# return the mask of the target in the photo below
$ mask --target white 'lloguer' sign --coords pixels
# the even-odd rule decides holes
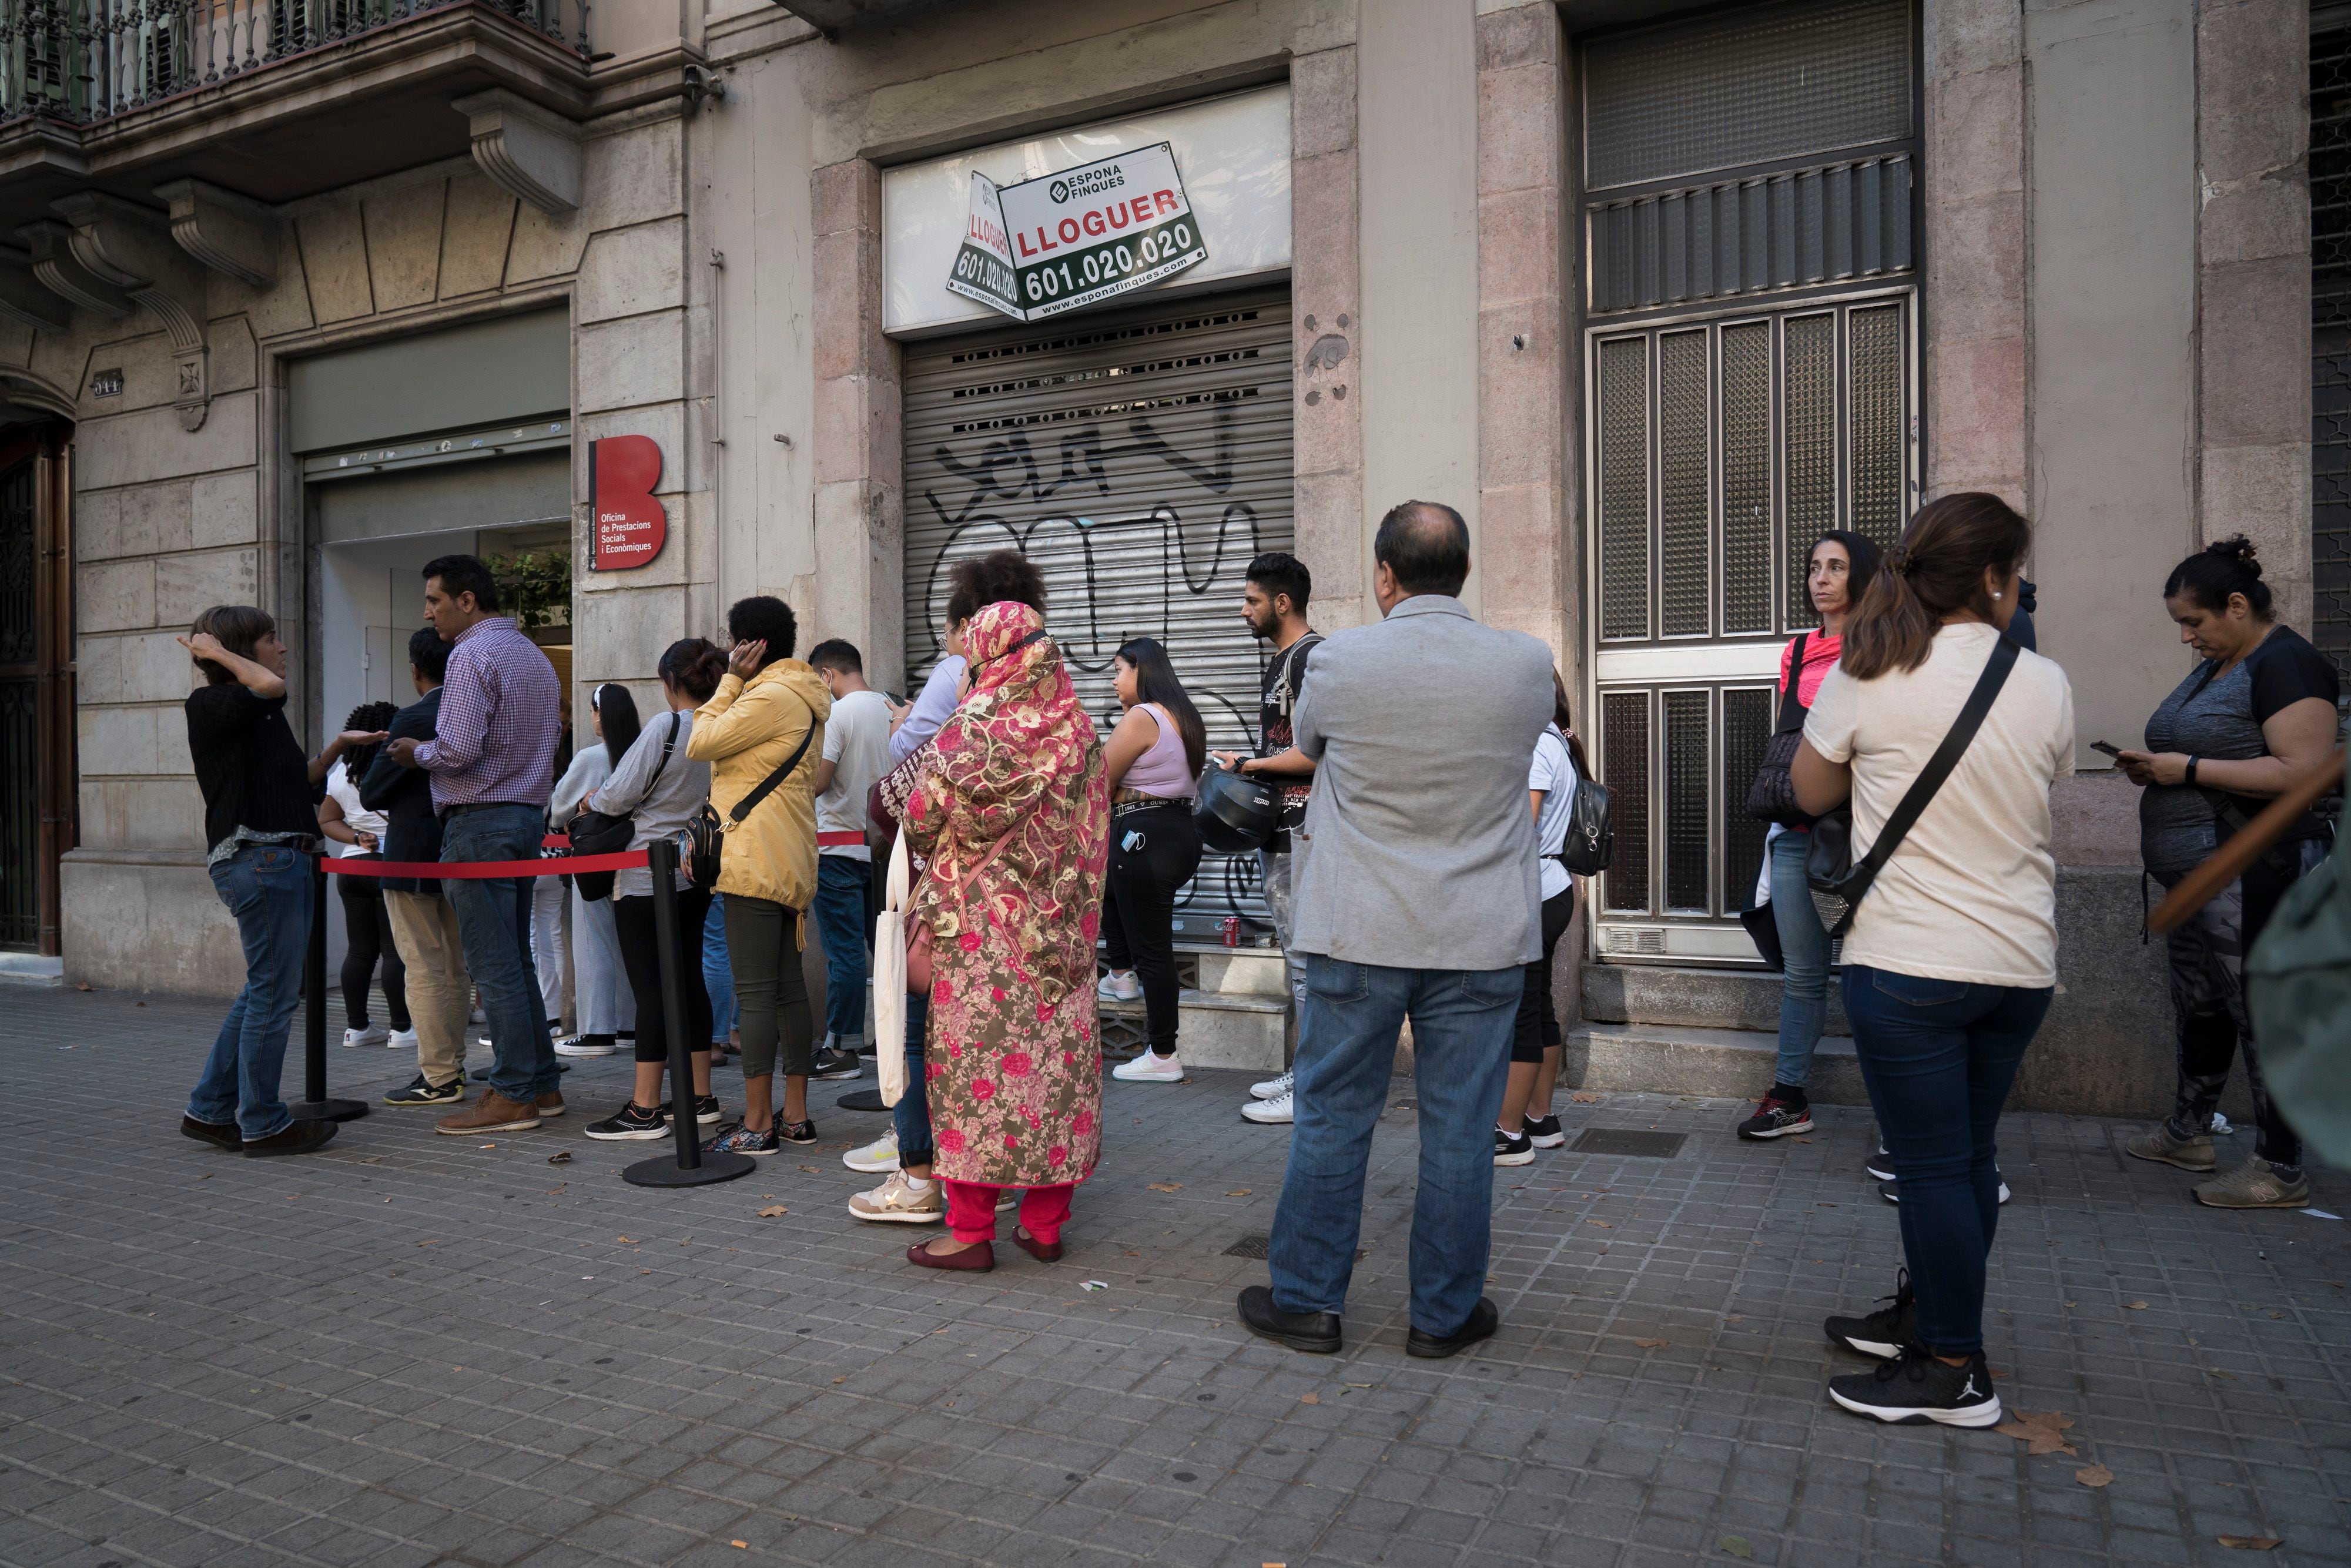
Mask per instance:
[[[1001,188],[977,172],[972,172],[968,222],[946,288],[1024,321],[1071,310],[1149,286],[1207,259],[1207,252],[1168,143],[1161,142]]]

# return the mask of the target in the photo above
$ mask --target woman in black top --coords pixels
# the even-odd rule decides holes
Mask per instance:
[[[2141,787],[2142,859],[2147,872],[2168,889],[2333,750],[2338,725],[2339,678],[2333,665],[2294,629],[2276,622],[2253,546],[2240,536],[2213,545],[2179,563],[2165,585],[2166,608],[2202,662],[2157,709],[2147,726],[2147,749],[2118,753],[2121,770]],[[2328,829],[2312,815],[2168,939],[2176,1027],[2178,1086],[2175,1113],[2154,1131],[2125,1145],[2130,1155],[2203,1174],[2217,1170],[2211,1123],[2234,1056],[2241,1046],[2259,1132],[2255,1157],[2192,1188],[2197,1200],[2222,1207],[2297,1207],[2309,1203],[2298,1135],[2277,1113],[2266,1090],[2245,1004],[2241,962],[2291,883],[2327,852]]]
[[[278,1094],[291,1013],[301,998],[302,971],[313,907],[308,856],[317,846],[317,790],[334,762],[346,752],[383,740],[383,732],[345,732],[307,762],[284,716],[286,652],[269,615],[251,606],[215,606],[197,616],[190,636],[180,638],[207,679],[184,703],[192,761],[204,800],[209,873],[219,896],[236,917],[249,977],[225,1020],[183,1117],[183,1134],[251,1155],[308,1153],[333,1136],[334,1123],[293,1120]]]

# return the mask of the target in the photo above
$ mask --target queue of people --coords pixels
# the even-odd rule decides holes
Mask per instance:
[[[730,608],[727,646],[684,638],[659,659],[664,710],[646,721],[615,684],[590,696],[597,741],[554,778],[559,705],[551,666],[507,616],[480,561],[446,556],[425,568],[427,625],[410,643],[414,706],[361,707],[319,756],[305,758],[284,718],[286,651],[261,611],[214,608],[183,639],[205,678],[186,706],[215,885],[237,918],[249,970],[182,1121],[187,1135],[257,1156],[317,1149],[334,1124],[292,1119],[276,1091],[311,910],[307,857],[322,832],[342,853],[438,862],[532,860],[550,809],[627,821],[632,849],[716,823],[720,850],[711,886],[679,872],[675,963],[692,1082],[672,1083],[650,870],[570,892],[578,1034],[553,1040],[530,940],[534,877],[346,883],[348,1044],[374,1043],[369,982],[381,963],[390,1025],[414,1039],[419,1071],[392,1104],[462,1104],[466,998],[481,996],[495,1058],[486,1092],[437,1124],[453,1136],[530,1130],[566,1112],[556,1059],[635,1051],[629,1101],[584,1132],[594,1140],[659,1139],[690,1113],[714,1150],[764,1155],[816,1142],[808,1081],[861,1073],[876,867],[902,834],[914,883],[905,1031],[906,1083],[887,1134],[844,1158],[883,1182],[849,1203],[860,1221],[945,1225],[908,1262],[950,1271],[992,1269],[999,1213],[1019,1207],[1013,1242],[1043,1262],[1061,1258],[1075,1191],[1102,1159],[1101,1003],[1142,1001],[1144,1049],[1111,1075],[1138,1084],[1183,1079],[1172,911],[1204,852],[1194,806],[1206,769],[1269,778],[1277,791],[1259,868],[1297,1008],[1294,1065],[1252,1089],[1246,1119],[1295,1127],[1263,1285],[1240,1292],[1243,1326],[1301,1352],[1340,1349],[1370,1143],[1405,1020],[1413,1027],[1420,1139],[1407,1354],[1449,1357],[1496,1333],[1500,1314],[1485,1294],[1493,1171],[1563,1145],[1553,958],[1578,905],[1565,847],[1591,770],[1549,649],[1469,614],[1470,529],[1450,507],[1416,500],[1389,512],[1374,539],[1376,623],[1321,637],[1310,628],[1307,569],[1284,553],[1249,563],[1243,615],[1269,643],[1256,754],[1209,753],[1202,718],[1161,643],[1130,639],[1112,664],[1121,716],[1105,738],[1080,705],[1035,567],[1012,550],[961,560],[950,575],[944,657],[909,704],[871,689],[857,649],[834,639],[796,658],[797,616],[768,595]],[[1818,622],[1782,653],[1775,737],[1748,808],[1769,822],[1750,924],[1783,974],[1774,1082],[1738,1136],[1767,1144],[1813,1126],[1808,1086],[1834,961],[1879,1136],[1872,1164],[1898,1208],[1905,1265],[1878,1309],[1826,1320],[1828,1338],[1880,1364],[1829,1384],[1836,1405],[1878,1419],[1989,1427],[2001,1415],[1982,1350],[1987,1262],[2009,1191],[1997,1166],[1997,1121],[2057,982],[2050,786],[2074,770],[2073,699],[2064,670],[2030,650],[2030,524],[1998,497],[1970,492],[1923,506],[1890,549],[1841,530],[1813,543],[1805,582]],[[2108,748],[2142,795],[2143,858],[2168,889],[2332,749],[2340,690],[2331,664],[2275,615],[2252,547],[2233,538],[2190,556],[2164,583],[2164,606],[2202,662],[2149,719],[2143,749]],[[2207,1176],[2192,1195],[2220,1207],[2306,1205],[2300,1145],[2268,1096],[2243,992],[2243,955],[2294,879],[2326,855],[2332,830],[2314,813],[2168,941],[2178,1048],[2176,1111],[2127,1152]],[[2241,1053],[2256,1110],[2254,1157],[2222,1172],[2213,1145],[2219,1097]],[[729,1029],[714,1002],[713,962],[738,1013],[743,1112],[728,1124],[710,1076]],[[821,1035],[801,967],[811,917],[827,958]]]

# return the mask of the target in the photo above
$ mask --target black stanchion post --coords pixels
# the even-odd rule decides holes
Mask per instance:
[[[653,1158],[624,1168],[622,1178],[634,1185],[653,1186],[688,1186],[726,1181],[747,1175],[758,1165],[752,1156],[737,1154],[702,1154],[686,1031],[678,953],[679,916],[675,897],[676,846],[673,841],[659,838],[645,848],[652,879],[658,968],[662,990],[662,1016],[668,1047],[669,1083],[675,1145],[674,1159]]]
[[[368,1114],[371,1107],[363,1101],[329,1098],[327,1093],[326,1054],[328,992],[326,977],[328,878],[323,853],[313,858],[312,883],[313,911],[305,965],[305,1088],[303,1101],[287,1108],[294,1118],[349,1121]]]

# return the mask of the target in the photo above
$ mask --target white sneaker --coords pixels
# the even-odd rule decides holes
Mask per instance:
[[[1260,1124],[1291,1124],[1294,1120],[1294,1102],[1292,1092],[1286,1091],[1271,1098],[1249,1102],[1240,1108],[1243,1119]]]
[[[392,1030],[386,1043],[392,1050],[414,1050],[418,1048],[418,1037],[414,1028]]]
[[[381,1025],[371,1025],[364,1029],[346,1029],[343,1033],[342,1044],[346,1048],[383,1044],[389,1037],[389,1030]]]
[[[1294,1088],[1294,1070],[1285,1071],[1278,1077],[1253,1084],[1249,1091],[1254,1100],[1266,1101],[1289,1096]]]
[[[1097,994],[1101,1000],[1117,1002],[1132,1002],[1141,999],[1143,993],[1138,977],[1130,971],[1123,978],[1114,972],[1106,975],[1098,982]]]
[[[878,1187],[853,1196],[847,1204],[852,1216],[862,1220],[886,1223],[940,1223],[945,1219],[945,1202],[942,1184],[934,1178],[920,1196],[911,1191],[904,1172],[894,1172]]]
[[[1147,1049],[1134,1059],[1114,1067],[1112,1075],[1117,1080],[1132,1082],[1181,1082],[1186,1075],[1177,1055],[1158,1056]]]
[[[851,1170],[866,1173],[899,1171],[901,1165],[896,1134],[894,1129],[868,1145],[852,1149],[842,1155],[843,1164]]]
[[[617,1047],[611,1037],[580,1034],[558,1039],[553,1045],[554,1052],[559,1056],[585,1058],[607,1057],[615,1053]]]

